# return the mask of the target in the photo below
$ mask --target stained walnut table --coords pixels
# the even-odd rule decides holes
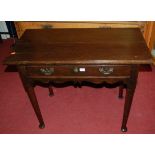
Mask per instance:
[[[127,131],[127,122],[137,81],[139,66],[145,64],[151,64],[152,62],[151,56],[141,33],[139,29],[136,28],[132,29],[127,28],[123,29],[116,28],[112,29],[89,29],[86,28],[82,29],[44,29],[26,30],[20,39],[16,41],[13,50],[14,51],[3,63],[7,65],[16,65],[25,89],[27,93],[40,124],[39,127],[44,128],[45,126],[34,90],[34,83],[37,81],[50,84],[50,92],[52,95],[52,83],[58,83],[73,82],[73,84],[87,82],[98,84],[109,83],[107,84],[120,83],[119,93],[119,97],[122,97],[123,89],[124,85],[126,89],[126,94],[124,107],[124,111],[121,129],[123,132]]]

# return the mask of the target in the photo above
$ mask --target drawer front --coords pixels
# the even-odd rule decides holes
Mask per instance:
[[[129,76],[130,74],[131,67],[128,65],[45,65],[47,66],[41,65],[43,66],[28,66],[26,67],[27,73],[28,76],[33,77],[61,77],[68,76],[66,77],[77,76],[93,76],[102,77],[125,76]]]

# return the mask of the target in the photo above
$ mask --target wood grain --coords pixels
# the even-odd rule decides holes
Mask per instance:
[[[44,29],[26,30],[22,37],[21,37],[20,41],[17,41],[14,47],[16,54],[12,55],[5,60],[4,64],[23,64],[27,65],[38,64],[74,64],[72,63],[81,64],[141,64],[145,64],[152,63],[152,59],[149,53],[149,50],[145,43],[143,36],[138,28],[126,28],[122,29],[118,28],[108,29],[84,29],[79,29]]]
[[[115,22],[101,21],[84,21],[86,22],[78,21],[73,21],[75,22],[69,21],[64,21],[60,22],[54,21],[46,21],[42,22],[14,22],[15,24],[18,36],[20,38],[27,28],[28,29],[36,29],[53,28],[140,28],[143,34],[144,30],[144,27],[146,22],[136,21],[119,21]]]

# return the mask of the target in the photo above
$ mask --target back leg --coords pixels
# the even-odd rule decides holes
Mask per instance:
[[[54,94],[53,89],[51,83],[48,88],[49,88],[49,96],[54,96]]]
[[[119,87],[119,93],[118,98],[122,99],[123,97],[123,93],[124,85],[122,83]]]

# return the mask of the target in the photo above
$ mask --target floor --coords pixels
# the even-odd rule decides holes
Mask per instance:
[[[55,133],[59,134],[68,133],[92,133],[96,134],[100,133],[107,134],[112,133],[119,134],[123,133],[120,130],[124,103],[124,99],[118,99],[118,88],[109,89],[105,88],[95,88],[84,86],[81,88],[75,88],[71,86],[63,88],[54,88],[55,95],[52,97],[48,97],[48,89],[37,86],[35,89],[44,120],[46,125],[45,129],[39,129],[37,120],[26,93],[25,93],[21,82],[17,72],[10,72],[6,71],[6,66],[2,64],[5,57],[9,55],[10,50],[11,40],[5,40],[0,46],[0,116],[0,134],[9,133],[9,134],[14,133],[41,133],[39,134],[48,133]],[[128,123],[128,133],[145,133],[143,134],[155,133],[155,67],[152,67],[152,71],[148,71],[140,72],[139,75],[138,82]]]

